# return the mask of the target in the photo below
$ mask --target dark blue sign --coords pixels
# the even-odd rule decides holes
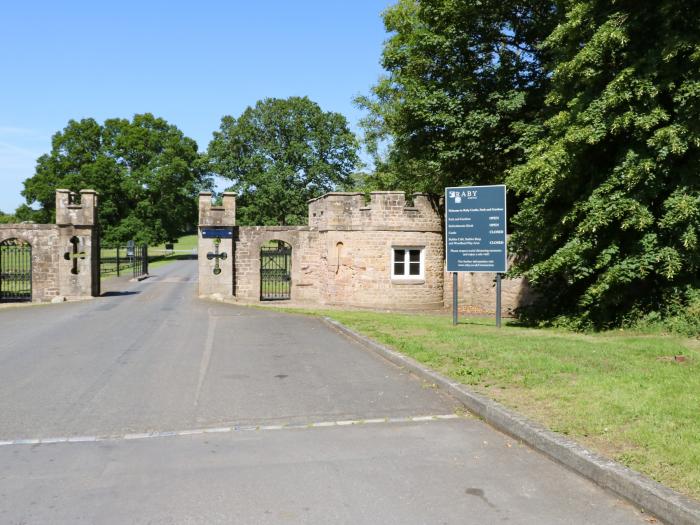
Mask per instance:
[[[233,232],[232,228],[228,227],[218,227],[220,228],[213,227],[208,228],[202,228],[202,238],[233,238]]]
[[[446,259],[448,272],[482,272],[503,273],[507,271],[506,230],[506,188],[503,184],[492,186],[479,186],[446,188],[445,193],[446,223]]]

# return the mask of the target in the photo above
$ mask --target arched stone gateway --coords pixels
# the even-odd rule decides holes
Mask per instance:
[[[264,244],[260,247],[260,301],[287,300],[291,299],[292,282],[292,246],[284,241],[275,239]]]
[[[0,241],[0,302],[23,302],[32,300],[32,247],[28,242],[15,238]]]

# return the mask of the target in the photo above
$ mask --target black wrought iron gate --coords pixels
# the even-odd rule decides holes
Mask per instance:
[[[260,256],[261,263],[260,276],[260,300],[289,300],[291,296],[291,260],[292,248],[288,244],[274,242],[274,245],[262,246]]]
[[[31,301],[32,295],[32,269],[31,244],[18,239],[9,239],[0,242],[0,302],[12,302]]]

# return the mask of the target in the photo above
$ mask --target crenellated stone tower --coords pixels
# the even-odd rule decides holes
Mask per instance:
[[[76,195],[65,189],[57,189],[56,194],[56,222],[59,232],[59,266],[58,271],[59,295],[68,298],[75,298],[100,295],[100,245],[97,224],[98,194],[93,190],[80,190],[80,203],[76,202]]]
[[[236,208],[235,193],[227,192],[223,193],[222,206],[212,205],[212,192],[201,192],[199,197],[198,253],[199,295],[204,296],[218,295],[224,297],[231,297],[234,293],[234,241],[233,237],[236,218]]]
[[[443,258],[444,248],[441,230],[441,218],[425,194],[413,194],[411,203],[407,203],[405,194],[400,191],[371,192],[368,203],[362,193],[330,193],[309,202],[309,226],[319,231],[319,248],[320,262],[319,296],[322,303],[377,308],[424,309],[441,308],[444,302],[443,293],[444,272]]]

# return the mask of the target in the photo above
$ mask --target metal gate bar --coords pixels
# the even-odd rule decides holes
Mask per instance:
[[[99,265],[101,274],[115,274],[119,276],[130,270],[133,277],[135,278],[148,273],[148,248],[146,244],[138,244],[133,243],[126,246],[122,245],[106,246],[102,246],[100,252],[100,260]]]
[[[31,244],[17,239],[8,239],[0,243],[0,302],[16,302],[31,301],[32,295],[32,267]]]
[[[260,274],[261,289],[260,290],[260,299],[264,301],[275,300],[289,300],[291,297],[291,255],[292,251],[291,246],[281,244],[277,246],[262,246],[260,254],[261,265]]]

